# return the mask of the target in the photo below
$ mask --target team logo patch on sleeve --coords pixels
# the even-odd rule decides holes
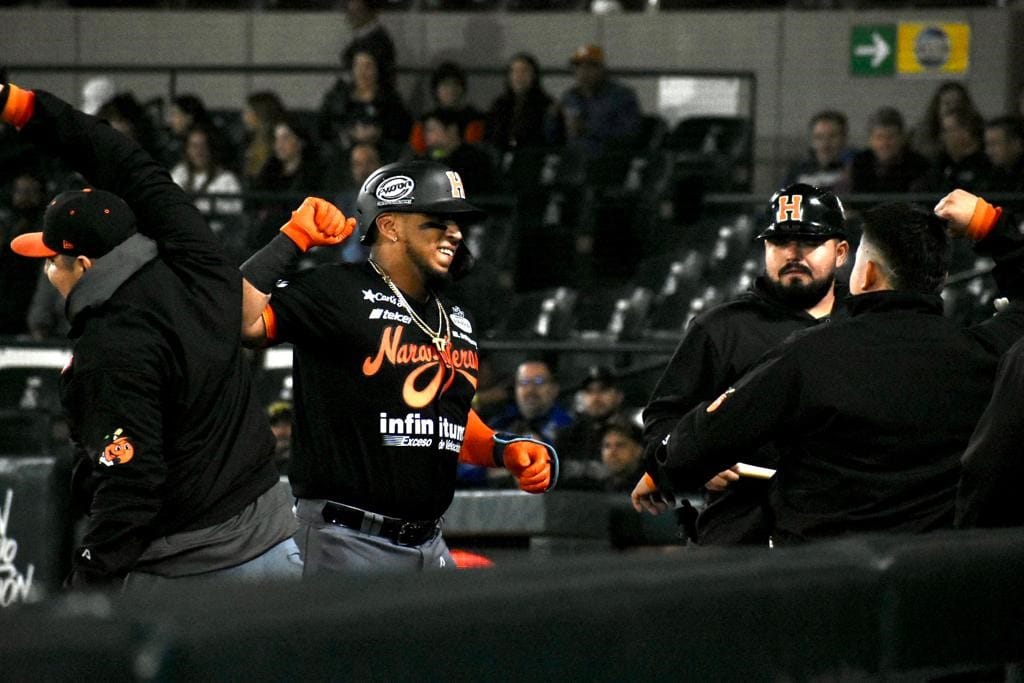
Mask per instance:
[[[734,388],[730,387],[707,407],[706,413],[712,413],[719,409],[729,396],[735,392]]]
[[[99,458],[99,463],[108,467],[115,465],[126,464],[134,457],[134,446],[127,436],[123,436],[123,429],[119,428],[112,433],[114,434],[104,437],[111,440],[104,448]]]

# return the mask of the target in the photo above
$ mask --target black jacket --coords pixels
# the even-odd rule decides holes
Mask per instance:
[[[848,290],[838,282],[836,286],[836,303],[829,317],[817,319],[803,310],[792,308],[776,298],[766,286],[762,275],[747,292],[697,317],[692,321],[652,394],[644,413],[645,460],[653,465],[653,451],[683,416],[700,403],[714,399],[743,376],[767,352],[795,332],[825,323],[836,317],[846,317],[842,302]],[[697,522],[698,541],[702,544],[749,544],[766,545],[771,531],[771,519],[767,516],[769,483],[761,480],[744,479],[720,493],[707,492],[707,503]],[[772,444],[736,451],[730,465],[738,462],[775,468],[779,456]],[[703,481],[691,488],[696,489],[703,485]]]
[[[240,345],[241,279],[189,198],[170,178],[166,171],[137,145],[96,118],[77,112],[60,99],[41,91],[36,93],[35,115],[22,132],[48,153],[61,157],[95,185],[120,195],[134,211],[141,234],[131,237],[95,264],[72,290],[66,306],[72,322],[73,358],[62,374],[62,399],[77,448],[75,483],[77,496],[89,504],[90,515],[81,546],[74,551],[72,585],[109,581],[127,574],[153,539],[172,533],[204,528],[232,518],[279,480],[273,464],[273,436],[258,403]]]
[[[803,540],[859,532],[921,532],[951,526],[961,455],[990,396],[999,358],[1024,332],[1024,304],[1012,304],[1008,310],[967,330],[944,318],[940,296],[906,291],[878,291],[848,298],[849,319],[800,333],[772,351],[756,367],[714,403],[702,403],[680,420],[667,444],[655,454],[658,480],[668,488],[698,485],[736,461],[735,454],[775,440],[783,447],[773,494],[777,542]],[[1013,297],[1023,294],[1021,262],[1024,257],[1024,240],[1005,220],[976,247],[980,253],[997,257],[994,275],[1004,294]]]

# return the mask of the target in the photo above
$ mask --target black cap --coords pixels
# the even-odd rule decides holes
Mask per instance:
[[[26,233],[14,239],[11,244],[11,249],[22,256],[42,258],[47,258],[60,254],[75,256],[82,255],[92,258],[99,258],[137,232],[134,214],[126,203],[119,197],[109,192],[93,188],[80,190],[63,192],[51,201],[44,214],[42,232]]]
[[[592,366],[588,369],[587,373],[580,383],[578,390],[583,391],[587,390],[592,383],[598,383],[603,387],[615,387],[617,384],[617,378],[610,368],[602,366]]]

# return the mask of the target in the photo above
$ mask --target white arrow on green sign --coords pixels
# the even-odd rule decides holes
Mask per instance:
[[[895,51],[897,30],[895,25],[861,25],[852,27],[850,41],[850,70],[852,75],[861,76],[878,76],[893,75],[895,71]]]

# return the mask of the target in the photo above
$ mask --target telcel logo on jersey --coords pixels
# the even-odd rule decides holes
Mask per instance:
[[[433,420],[423,417],[418,413],[409,413],[402,417],[389,417],[386,412],[381,412],[379,424],[383,445],[401,447],[428,447],[432,445],[435,428]]]
[[[401,313],[377,308],[370,311],[368,318],[372,320],[377,319],[400,322],[404,324],[411,324],[412,318]]]

